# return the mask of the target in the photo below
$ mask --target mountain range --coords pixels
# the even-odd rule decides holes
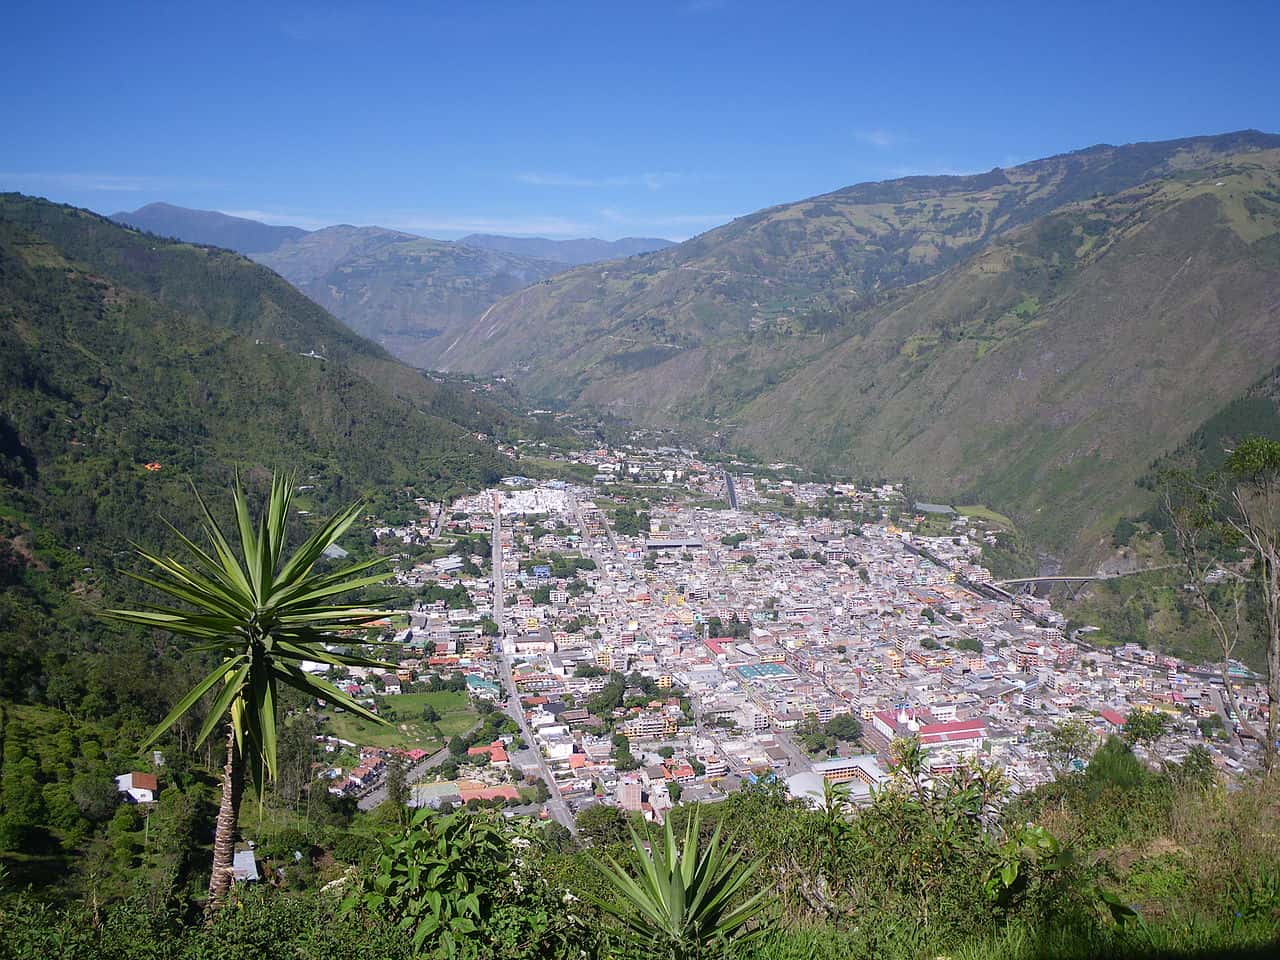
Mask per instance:
[[[154,234],[239,251],[267,265],[359,333],[377,341],[401,359],[421,367],[433,366],[440,353],[499,299],[570,266],[618,258],[671,246],[671,241],[644,238],[559,240],[474,234],[454,243],[375,226],[336,225],[313,231],[270,225],[213,211],[194,210],[156,202],[131,212],[115,213],[110,219]]]
[[[334,226],[313,232],[253,257],[272,269],[356,331],[376,341],[407,362],[426,368],[436,366],[437,356],[469,328],[500,298],[565,269],[562,264],[417,236],[376,227]]]
[[[804,461],[839,473],[907,477],[922,495],[959,502],[985,502],[1014,517],[1033,542],[1055,552],[1086,558],[1103,549],[1115,520],[1147,509],[1149,494],[1133,481],[1280,360],[1280,136],[1243,132],[1153,143],[1102,145],[977,175],[917,177],[857,185],[752,213],[686,242],[603,263],[570,264],[591,246],[475,236],[453,244],[380,228],[342,226],[281,238],[273,249],[252,254],[346,323],[419,367],[508,376],[538,402],[614,414],[639,423],[721,435],[751,455]]]
[[[720,432],[757,455],[805,460],[848,474],[907,476],[919,492],[959,502],[987,502],[1015,518],[1038,544],[1082,556],[1099,547],[1120,513],[1141,509],[1146,494],[1133,483],[1145,468],[1280,360],[1280,136],[1245,131],[1226,135],[1088,149],[974,176],[917,177],[859,185],[745,216],[675,247],[616,263],[578,267],[499,301],[437,361],[441,368],[510,375],[535,399],[606,410],[639,422]]]
[[[153,202],[130,212],[118,212],[109,217],[114,221],[164,237],[175,237],[191,242],[221,247],[246,254],[264,253],[275,249],[281,244],[304,236],[308,232],[298,227],[272,225],[215,211],[195,210],[161,202]]]

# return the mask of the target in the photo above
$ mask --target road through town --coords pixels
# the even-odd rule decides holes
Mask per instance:
[[[512,671],[512,659],[514,655],[514,633],[509,637],[504,611],[505,585],[502,567],[501,518],[499,501],[495,494],[492,541],[493,617],[499,629],[500,649],[495,651],[502,683],[507,696],[507,712],[519,725],[521,735],[536,757],[540,772],[550,792],[547,808],[555,820],[577,835],[577,826],[572,813],[561,795],[552,771],[538,746],[524,713]]]

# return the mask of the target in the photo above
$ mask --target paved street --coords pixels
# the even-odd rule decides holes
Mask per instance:
[[[540,772],[551,794],[546,806],[555,820],[577,835],[577,826],[572,813],[560,793],[551,769],[537,745],[532,730],[526,720],[512,672],[512,658],[514,654],[514,636],[509,639],[504,612],[505,585],[502,567],[501,536],[501,519],[498,501],[495,495],[492,540],[492,561],[494,590],[493,614],[501,639],[501,650],[497,654],[501,680],[507,695],[507,713],[518,723],[522,736],[536,758]]]
[[[422,779],[426,774],[428,770],[444,762],[449,756],[447,748],[443,748],[435,753],[421,760],[406,770],[406,783],[412,784]],[[372,790],[359,799],[358,808],[363,811],[372,811],[387,799],[386,777]]]

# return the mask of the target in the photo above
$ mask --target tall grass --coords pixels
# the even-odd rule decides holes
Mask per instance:
[[[897,936],[870,935],[854,926],[846,930],[824,927],[795,928],[779,931],[747,953],[740,954],[738,960],[935,960],[1091,960],[1108,957],[1117,960],[1182,960],[1220,958],[1224,960],[1274,960],[1280,956],[1280,927],[1272,920],[1215,922],[1173,920],[1156,924],[1132,924],[1122,927],[1088,923],[1039,931],[1021,925],[1011,926],[994,935],[958,943],[921,942],[911,931],[901,930]]]

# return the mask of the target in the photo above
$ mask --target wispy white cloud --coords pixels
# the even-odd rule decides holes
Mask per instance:
[[[878,128],[854,132],[854,138],[860,143],[884,149],[892,146],[902,141],[900,136],[887,130]]]
[[[475,233],[559,238],[602,237],[609,239],[626,235],[659,235],[672,239],[682,239],[730,221],[734,215],[722,213],[638,212],[605,207],[578,218],[552,215],[497,216],[399,211],[321,214],[304,214],[257,209],[225,209],[224,213],[268,223],[295,226],[310,230],[341,223],[374,225],[424,236],[445,238]]]
[[[497,217],[420,213],[409,211],[389,211],[355,214],[348,212],[325,215],[287,213],[257,209],[226,209],[222,213],[273,224],[295,226],[310,230],[341,224],[372,225],[427,236],[479,233],[539,236],[582,236],[592,231],[592,224],[558,216]]]
[[[603,208],[597,212],[601,218],[616,227],[623,227],[633,232],[659,232],[671,234],[673,238],[680,239],[726,223],[734,218],[737,214],[717,213],[670,213],[632,214],[612,208]]]
[[[523,172],[516,175],[515,179],[519,182],[536,186],[590,188],[644,187],[651,191],[656,191],[673,184],[693,178],[688,174],[673,172],[651,172],[623,175],[594,177],[550,172]]]
[[[399,214],[377,219],[380,225],[410,232],[427,234],[440,233],[484,233],[528,236],[579,237],[589,234],[593,228],[591,224],[558,216],[502,217]]]
[[[210,182],[179,178],[84,172],[50,171],[30,171],[26,172],[0,172],[0,183],[27,189],[51,190],[70,190],[125,193],[156,192],[184,187],[211,186]]]

